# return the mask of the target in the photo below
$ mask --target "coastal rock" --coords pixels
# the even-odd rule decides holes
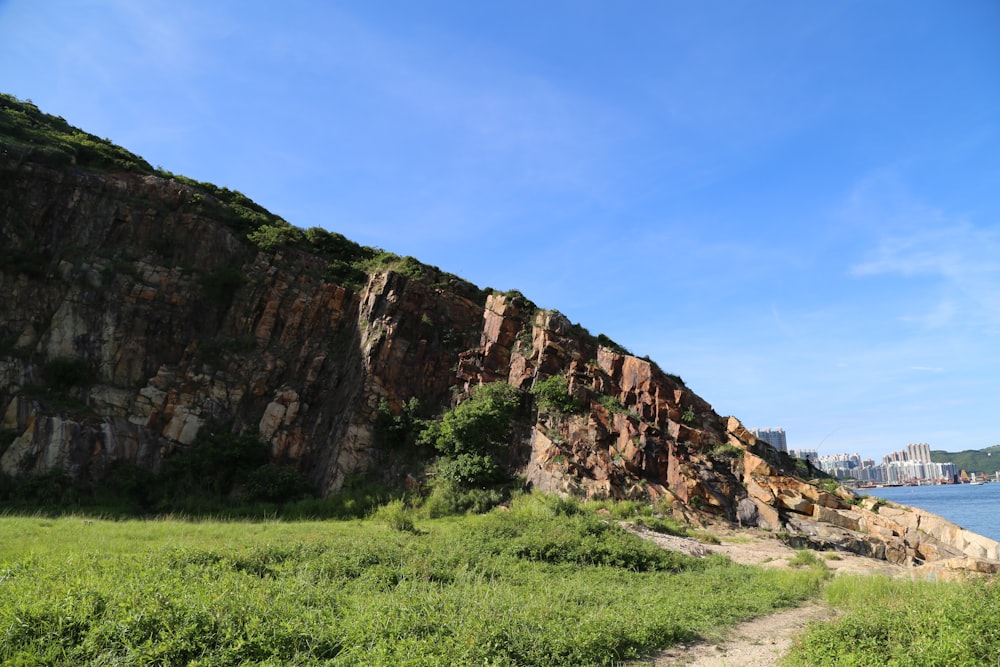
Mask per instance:
[[[198,446],[204,433],[253,434],[269,445],[271,461],[294,466],[326,494],[336,493],[350,476],[363,473],[418,486],[420,472],[383,441],[377,424],[414,400],[428,416],[438,414],[468,397],[476,385],[503,380],[524,391],[520,422],[511,429],[507,464],[536,489],[585,497],[654,500],[662,510],[684,519],[701,518],[794,533],[792,538],[888,560],[985,572],[1000,555],[1000,545],[924,512],[859,498],[846,489],[823,489],[810,479],[819,472],[756,439],[735,417],[723,417],[676,376],[567,320],[559,311],[538,308],[517,293],[486,293],[455,277],[406,258],[391,259],[359,278],[344,280],[338,264],[291,243],[257,247],[247,233],[273,217],[244,205],[225,204],[223,192],[163,175],[88,171],[74,165],[52,166],[41,152],[17,158],[0,154],[0,252],[0,412],[3,416],[0,469],[11,478],[62,469],[81,485],[97,481],[123,462],[158,472],[177,450]],[[579,406],[565,412],[539,410],[529,390],[553,376],[561,377]]]

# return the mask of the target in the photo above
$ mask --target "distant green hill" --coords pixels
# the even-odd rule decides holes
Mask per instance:
[[[940,463],[949,462],[954,463],[957,468],[969,472],[986,473],[991,475],[1000,470],[1000,445],[996,445],[980,450],[966,450],[959,452],[948,452],[941,450],[931,450],[931,461]]]

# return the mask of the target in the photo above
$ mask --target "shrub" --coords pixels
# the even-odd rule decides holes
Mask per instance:
[[[325,271],[323,278],[333,283],[349,287],[359,287],[363,285],[367,279],[368,275],[365,271],[359,268],[350,262],[343,260],[336,259],[329,262]]]
[[[553,504],[552,499],[532,495],[515,504],[511,512],[494,512],[484,516],[481,531],[475,538],[483,551],[509,555],[523,560],[556,564],[571,564],[614,567],[638,572],[659,571],[677,571],[701,566],[696,559],[663,549],[650,542],[629,533],[615,524],[583,510],[575,501]]]
[[[407,508],[402,500],[397,499],[389,502],[376,510],[374,517],[377,521],[381,521],[397,531],[414,533],[417,532],[413,520],[411,510]]]
[[[312,227],[304,231],[304,239],[312,251],[324,257],[349,262],[353,262],[370,258],[376,254],[375,250],[352,241],[341,234],[316,227]]]
[[[509,496],[508,491],[505,487],[487,488],[466,488],[449,480],[441,478],[435,480],[430,495],[422,501],[419,508],[422,515],[428,518],[437,518],[468,513],[477,514],[485,513],[504,502]]]
[[[453,409],[445,413],[440,421],[431,422],[416,440],[418,444],[431,445],[446,458],[442,462],[443,468],[438,472],[452,481],[465,485],[494,482],[504,473],[499,459],[506,450],[509,433],[520,403],[520,392],[508,383],[496,382],[475,387],[468,398]]]
[[[619,354],[626,355],[632,355],[631,351],[619,344],[603,333],[600,333],[597,337],[597,342],[599,346],[609,349]]]
[[[567,379],[560,375],[554,375],[544,380],[536,383],[529,392],[536,398],[539,409],[543,411],[552,411],[560,413],[578,413],[582,408],[580,402],[570,394]]]
[[[667,518],[655,517],[641,517],[636,520],[636,524],[655,532],[674,536],[685,537],[690,536],[690,532],[688,528],[675,520]]]
[[[76,504],[79,500],[79,491],[74,485],[73,481],[65,471],[58,469],[53,469],[46,472],[26,476],[14,481],[10,494],[15,502],[44,506],[62,506]]]
[[[252,435],[239,435],[228,433],[221,433],[201,436],[192,444],[166,459],[165,474],[172,495],[177,496],[193,493],[205,493],[218,496],[228,495],[236,486],[245,483],[253,470],[268,463],[268,445]]]
[[[727,443],[718,443],[713,446],[710,453],[713,456],[721,458],[743,458],[745,451],[738,446]]]
[[[305,237],[302,230],[282,220],[278,219],[271,221],[264,219],[263,223],[247,235],[248,240],[260,249],[267,252],[272,252],[284,246],[293,246],[303,241]]]
[[[606,409],[610,414],[627,413],[627,410],[620,400],[616,397],[608,395],[603,395],[598,398],[598,403]]]
[[[821,569],[826,569],[826,563],[813,552],[807,549],[797,550],[794,556],[787,561],[791,567],[805,567]]]
[[[474,485],[497,482],[505,477],[505,473],[494,457],[485,454],[463,453],[454,456],[441,456],[436,463],[437,476],[446,481],[466,488]]]
[[[266,465],[258,468],[249,473],[245,486],[244,496],[246,501],[255,502],[283,503],[301,499],[312,494],[312,487],[308,480],[291,465]]]
[[[425,427],[425,423],[420,417],[422,410],[419,399],[413,397],[403,403],[398,414],[394,413],[385,399],[381,400],[378,407],[375,428],[376,437],[383,443],[391,447],[397,447],[412,446],[416,443],[421,432]]]
[[[103,483],[103,489],[113,496],[126,500],[137,505],[141,508],[149,508],[154,506],[162,499],[163,487],[161,478],[153,472],[130,463],[120,463],[108,474]]]

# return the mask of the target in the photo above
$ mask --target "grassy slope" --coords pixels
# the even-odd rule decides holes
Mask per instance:
[[[949,452],[941,450],[931,450],[932,461],[942,463],[947,462],[954,463],[957,469],[961,471],[984,473],[991,475],[1000,470],[1000,444],[979,450],[965,450],[958,452]]]
[[[384,521],[269,523],[190,522],[175,520],[113,522],[75,518],[0,518],[0,664],[96,665],[101,664],[227,665],[234,664],[431,665],[608,665],[815,595],[823,575],[814,569],[786,573],[734,565],[722,559],[697,560],[657,550],[590,514],[559,514],[559,507],[542,498],[521,498],[509,512],[417,522],[417,532],[395,530]]]

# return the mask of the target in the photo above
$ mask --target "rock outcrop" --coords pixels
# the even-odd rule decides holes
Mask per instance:
[[[1000,556],[1000,545],[923,512],[860,500],[847,491],[828,492],[805,480],[817,472],[758,440],[733,417],[722,417],[678,378],[571,323],[557,311],[539,309],[518,294],[489,294],[435,269],[394,270],[392,263],[371,271],[361,283],[336,279],[328,260],[287,244],[264,249],[249,242],[238,211],[197,184],[151,173],[105,172],[52,164],[0,144],[0,395],[2,472],[12,478],[61,468],[80,481],[97,480],[122,461],[157,471],[176,450],[196,446],[200,435],[216,430],[255,434],[270,445],[271,460],[294,465],[326,493],[336,492],[350,475],[372,469],[398,472],[392,449],[379,441],[376,425],[381,412],[398,413],[411,398],[437,410],[456,404],[477,384],[504,381],[526,392],[552,375],[563,377],[580,410],[533,409],[529,422],[512,438],[510,462],[536,489],[594,497],[649,498],[684,519],[705,515],[738,524],[788,531],[809,545],[850,550],[895,562],[951,564],[966,570],[988,571]]]

